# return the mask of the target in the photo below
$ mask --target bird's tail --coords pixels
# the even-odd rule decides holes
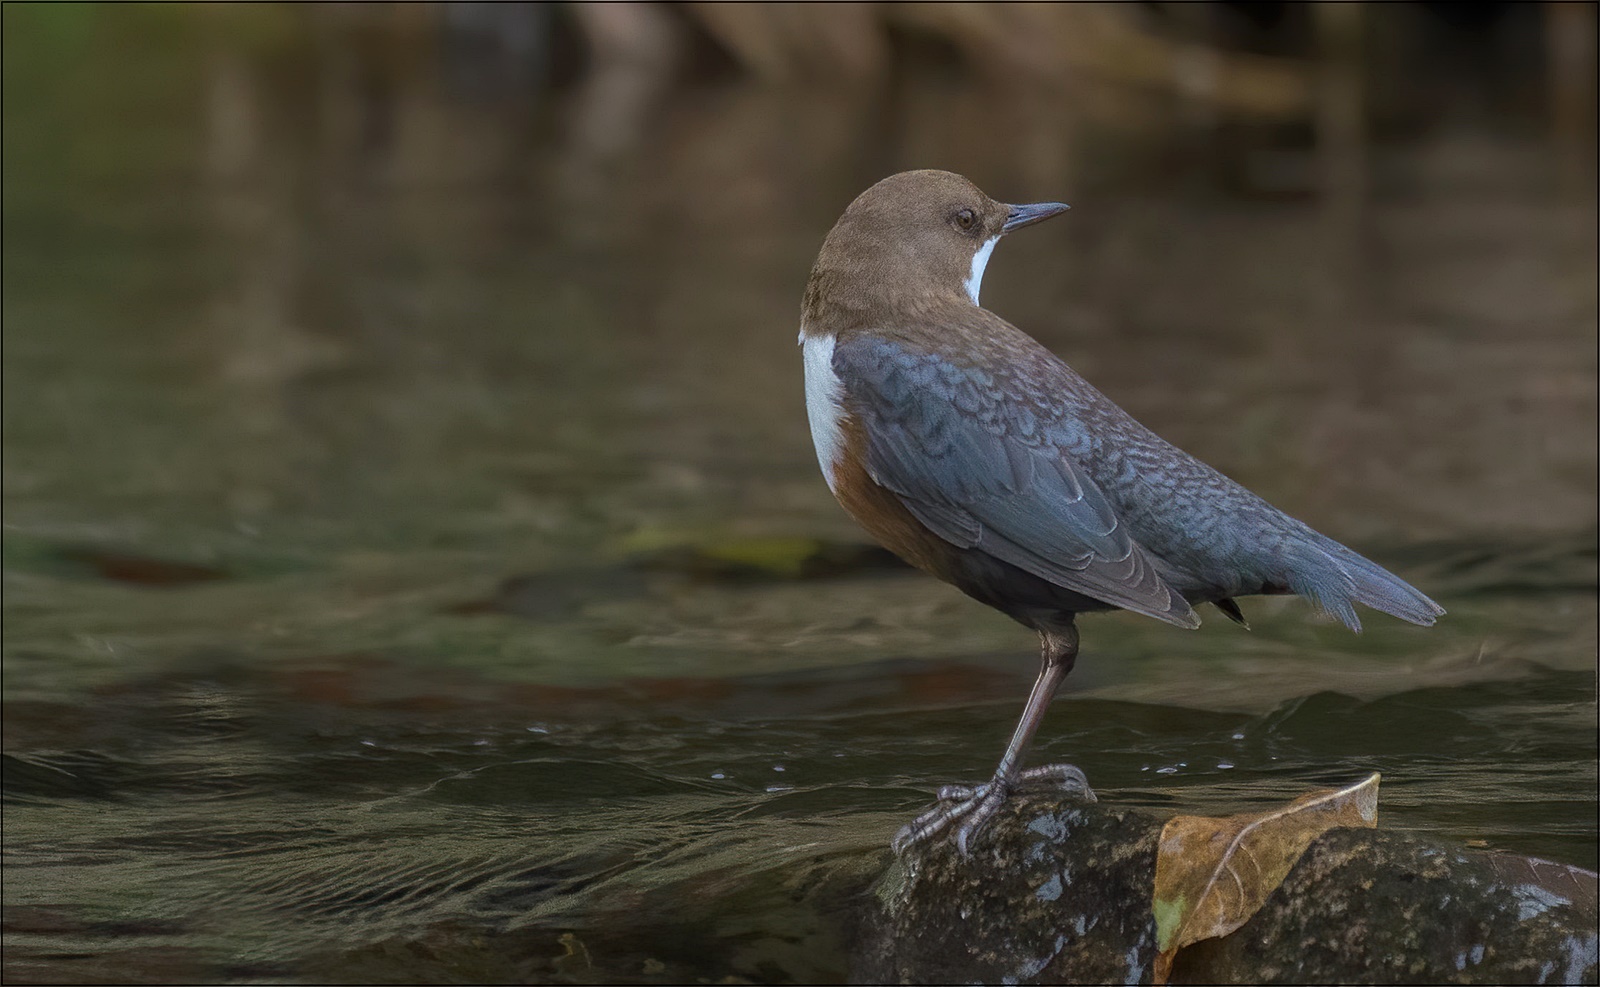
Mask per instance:
[[[1289,588],[1312,602],[1319,610],[1338,619],[1355,632],[1361,632],[1361,623],[1354,606],[1358,602],[1417,625],[1432,626],[1445,610],[1421,592],[1375,563],[1324,536],[1317,535],[1313,541],[1300,543],[1290,567]]]

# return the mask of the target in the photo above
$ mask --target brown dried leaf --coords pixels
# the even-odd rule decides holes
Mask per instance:
[[[1178,816],[1163,827],[1157,858],[1153,903],[1159,951],[1154,970],[1156,982],[1166,982],[1177,950],[1206,938],[1225,936],[1243,925],[1281,883],[1312,841],[1327,830],[1342,827],[1376,827],[1379,775],[1375,773],[1361,783],[1342,790],[1327,789],[1310,792],[1277,810],[1218,818]]]

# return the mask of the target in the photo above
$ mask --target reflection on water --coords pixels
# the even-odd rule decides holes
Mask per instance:
[[[1034,671],[1028,634],[947,588],[844,548],[860,539],[815,474],[792,344],[800,288],[819,240],[849,197],[888,169],[933,163],[966,171],[1000,196],[1073,200],[1072,218],[1010,243],[992,268],[985,301],[1033,332],[1161,434],[1396,571],[1451,609],[1432,631],[1374,618],[1361,638],[1315,621],[1296,600],[1244,600],[1253,633],[1214,619],[1193,635],[1120,614],[1086,619],[1083,658],[1041,733],[1039,756],[1079,762],[1104,798],[1165,811],[1234,812],[1382,770],[1385,824],[1595,867],[1595,265],[1593,205],[1561,199],[1542,144],[1462,125],[1369,151],[1373,202],[1353,224],[1330,222],[1314,197],[1218,196],[1160,176],[1147,146],[1062,111],[1025,162],[992,133],[994,92],[948,79],[897,89],[888,110],[867,98],[733,87],[694,92],[627,143],[521,108],[455,100],[449,86],[407,77],[377,94],[339,81],[354,65],[305,66],[223,45],[178,45],[130,79],[70,55],[63,35],[18,43],[6,10],[4,616],[7,979],[25,980],[829,980],[845,975],[842,916],[883,859],[888,835],[942,783],[989,773]],[[826,538],[827,564],[775,562]]]

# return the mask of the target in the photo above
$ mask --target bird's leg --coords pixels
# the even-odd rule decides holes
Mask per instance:
[[[1054,779],[1064,788],[1077,788],[1092,801],[1095,797],[1082,771],[1072,765],[1054,764],[1021,770],[1020,763],[1058,687],[1075,663],[1078,647],[1078,633],[1075,625],[1069,624],[1062,630],[1040,631],[1041,667],[1019,722],[991,781],[977,786],[951,785],[939,790],[939,804],[906,824],[896,835],[892,845],[896,851],[937,835],[959,821],[955,840],[962,854],[967,855],[971,838],[981,829],[1019,782]]]

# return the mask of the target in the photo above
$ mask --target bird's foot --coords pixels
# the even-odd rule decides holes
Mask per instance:
[[[989,782],[977,786],[951,785],[940,788],[937,797],[940,803],[913,819],[898,831],[890,845],[896,853],[940,834],[953,826],[955,843],[962,856],[969,856],[972,839],[999,809],[1013,789],[1022,785],[1048,781],[1053,782],[1061,789],[1078,791],[1088,802],[1097,800],[1082,770],[1070,764],[1049,764],[1018,771],[1008,778],[997,776]]]

